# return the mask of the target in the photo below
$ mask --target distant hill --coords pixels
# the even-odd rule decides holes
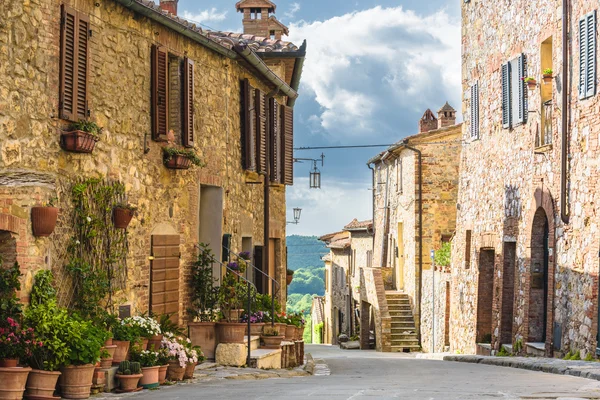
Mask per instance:
[[[303,310],[307,313],[310,312],[310,304],[314,295],[324,296],[324,274],[325,272],[324,263],[320,258],[329,252],[324,243],[319,241],[316,236],[304,236],[295,235],[287,237],[288,257],[288,268],[295,271],[293,280],[291,284],[288,288],[288,311],[294,312]]]
[[[323,242],[319,241],[316,236],[305,236],[293,235],[286,238],[288,251],[288,268],[294,270],[311,266],[316,267],[323,267],[324,264],[321,257],[329,252],[329,250]]]

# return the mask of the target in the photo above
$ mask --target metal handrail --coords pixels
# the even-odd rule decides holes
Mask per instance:
[[[277,280],[272,277],[266,273],[261,269],[258,268],[249,261],[244,259],[247,265],[251,266],[254,270],[260,272],[264,276],[268,278],[271,282],[272,289],[271,302],[272,304],[271,323],[272,328],[274,328],[274,315],[275,317],[274,308],[275,286],[276,284],[278,289],[282,288],[281,287]],[[242,258],[238,254],[234,252],[230,249],[224,246],[222,247],[228,251],[229,255],[234,255],[238,259]],[[257,290],[256,286],[255,287]]]

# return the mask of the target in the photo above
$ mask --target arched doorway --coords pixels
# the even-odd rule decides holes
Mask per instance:
[[[528,327],[528,341],[542,343],[546,342],[547,328],[548,300],[549,254],[549,223],[545,210],[540,206],[535,213],[532,226],[531,243],[531,262],[530,266],[531,272],[530,282]]]
[[[5,267],[11,267],[15,262],[17,258],[17,253],[16,236],[10,232],[2,230],[0,230],[0,257],[2,261],[0,264]]]

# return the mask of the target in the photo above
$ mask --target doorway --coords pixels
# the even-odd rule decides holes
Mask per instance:
[[[179,271],[180,259],[180,235],[151,235],[151,251],[152,259],[150,265],[150,311],[157,315],[171,314],[171,321],[178,324],[179,322],[179,279],[180,275]]]
[[[397,279],[396,281],[397,289],[401,291],[404,290],[404,266],[405,258],[404,251],[403,228],[403,223],[398,223],[397,232],[396,262],[396,273]]]
[[[493,294],[493,278],[495,250],[481,250],[479,260],[478,298],[477,303],[477,322],[476,339],[477,343],[491,343],[492,333],[492,316]]]
[[[223,190],[221,187],[201,185],[200,189],[199,204],[199,214],[198,237],[199,243],[203,243],[207,244],[213,253],[217,261],[221,260],[222,250],[223,205]],[[213,275],[218,279],[221,275],[220,265],[216,263],[213,266]]]
[[[515,270],[516,266],[516,242],[505,242],[504,245],[503,257],[502,294],[501,323],[500,344],[512,344],[513,317],[514,303]]]
[[[531,245],[531,274],[530,281],[528,342],[545,343],[547,334],[548,290],[548,279],[549,257],[548,244],[549,246],[549,226],[547,216],[543,208],[539,207],[535,214],[532,226]]]

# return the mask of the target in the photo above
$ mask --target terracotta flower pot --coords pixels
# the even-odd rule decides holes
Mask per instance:
[[[193,322],[188,324],[188,334],[191,341],[194,346],[200,346],[206,358],[211,360],[215,358],[215,352],[217,344],[217,335],[216,324],[213,322]]]
[[[285,336],[287,326],[287,324],[283,323],[275,323],[274,325],[276,330],[278,331],[278,335],[286,337]]]
[[[287,285],[290,285],[293,279],[293,275],[286,275],[286,281]]]
[[[160,366],[155,366],[151,367],[142,367],[142,376],[138,384],[145,389],[149,389],[154,388],[159,386],[159,370]]]
[[[126,229],[130,223],[133,217],[134,212],[132,210],[125,208],[115,207],[113,211],[113,223],[115,228],[122,229]]]
[[[54,393],[58,379],[61,374],[61,372],[37,370],[33,369],[29,374],[27,380],[25,398],[32,398],[36,399],[45,398],[50,399],[54,398]]]
[[[77,130],[78,131],[66,132],[62,133],[60,143],[62,148],[67,151],[71,152],[80,153],[92,153],[95,147],[96,142],[99,140],[96,136],[86,132]]]
[[[32,207],[31,212],[31,216],[32,228],[34,236],[41,237],[46,237],[50,236],[53,232],[55,228],[57,220],[58,214],[59,209],[55,207]]]
[[[551,83],[553,79],[553,76],[551,75],[543,75],[544,84],[545,83]]]
[[[188,158],[182,155],[181,155],[176,154],[172,156],[170,160],[165,162],[165,166],[170,169],[189,169],[191,165],[191,160]]]
[[[113,339],[111,338],[107,340],[106,340],[104,345],[105,347],[110,346],[114,345],[113,344]]]
[[[217,325],[217,332],[220,343],[244,343],[245,328],[247,324],[241,323],[236,323],[219,322]]]
[[[129,351],[130,343],[129,341],[123,341],[113,340],[113,344],[117,346],[113,356],[113,365],[119,365],[121,361],[124,361],[127,357]]]
[[[244,311],[243,309],[233,309],[229,311],[225,311],[224,313],[228,320],[234,322],[234,323],[239,321]]]
[[[159,384],[162,385],[166,380],[167,372],[169,365],[163,365],[165,366],[160,366],[159,371]]]
[[[270,349],[278,349],[281,347],[281,343],[284,339],[286,337],[282,336],[261,336],[262,341],[265,343],[265,348]]]
[[[17,367],[15,368],[0,368],[0,399],[14,400],[22,399],[25,389],[28,376],[32,368],[21,368]]]
[[[304,330],[304,326],[299,326],[301,327],[296,327],[296,340],[301,341],[303,340]]]
[[[13,368],[17,367],[19,360],[20,359],[0,359],[0,368]]]
[[[156,351],[160,349],[162,343],[163,335],[156,335],[148,339],[147,349],[149,350]]]
[[[195,368],[197,364],[198,363],[188,363],[186,366],[184,375],[183,379],[192,379],[194,375]]]
[[[100,363],[100,367],[104,369],[109,369],[112,365],[114,354],[118,346],[114,345],[109,345],[111,346],[104,346],[103,349],[104,350],[108,353],[108,356],[101,359]]]
[[[136,390],[139,382],[143,375],[142,374],[130,375],[124,375],[116,374],[116,378],[119,379],[120,386],[120,390],[124,392],[132,392]]]
[[[167,378],[171,381],[182,381],[185,373],[185,367],[180,366],[178,361],[177,361],[171,360],[173,361],[169,361],[169,363],[167,371]]]
[[[262,335],[263,329],[263,328],[265,325],[265,323],[251,323],[250,327],[251,331],[251,336],[258,336]]]
[[[528,87],[528,89],[532,90],[536,88],[537,86],[537,81],[533,80],[529,80],[531,81],[527,81],[526,83]]]
[[[149,340],[148,338],[143,338],[142,341],[142,350],[147,350],[148,346]]]
[[[295,340],[296,334],[296,326],[294,325],[286,325],[285,334],[285,340],[287,341],[291,341]]]
[[[60,377],[59,384],[61,389],[62,397],[68,399],[86,399],[90,397],[90,392],[93,381],[95,366],[91,364],[80,366],[66,366],[61,369],[62,374]]]

